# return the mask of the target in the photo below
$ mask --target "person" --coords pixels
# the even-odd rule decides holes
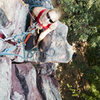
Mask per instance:
[[[57,25],[57,21],[59,20],[60,16],[60,14],[57,9],[53,8],[55,9],[47,9],[43,7],[35,7],[34,9],[33,7],[32,14],[30,22],[30,27],[32,27],[33,23],[37,22],[36,27],[35,25],[36,32],[32,35],[30,37],[26,43],[25,49],[27,50],[31,50],[31,49],[35,47],[33,46],[38,46],[38,47],[40,51],[40,59],[43,60],[43,55],[45,60],[46,59],[44,55],[48,50],[50,48],[52,36],[50,33],[54,30],[56,29]],[[36,20],[33,20],[33,16],[34,18]]]
[[[59,12],[58,14],[57,9],[53,9],[49,10],[45,8],[41,7],[35,7],[33,10],[33,14],[37,17],[37,21],[39,24],[39,28],[42,29],[42,28],[46,30],[41,33],[37,42],[37,44],[43,39],[44,39],[45,36],[53,30],[55,30],[57,26],[57,22],[59,18]],[[31,26],[32,24],[32,17],[31,19]]]

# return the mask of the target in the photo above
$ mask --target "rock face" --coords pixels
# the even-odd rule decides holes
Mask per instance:
[[[0,58],[0,100],[61,100],[61,97],[59,93],[58,83],[56,79],[56,73],[55,73],[57,66],[56,64],[48,63],[42,64],[38,64],[36,68],[34,67],[32,63],[13,64],[11,66],[11,61],[10,59],[5,57],[6,58]]]
[[[58,22],[58,25],[52,36],[52,43],[50,48],[47,53],[47,55],[48,53],[46,61],[48,62],[51,61],[52,62],[53,61],[61,63],[67,63],[72,59],[73,51],[72,47],[68,42],[66,39],[68,31],[68,27],[64,24],[63,24],[60,22]],[[51,51],[56,51],[54,52],[53,53],[53,55],[52,52],[50,54],[50,49]],[[48,55],[52,55],[51,56],[48,56]]]
[[[25,31],[26,18],[27,12],[27,8],[25,8],[21,1],[22,0],[17,0],[13,1],[11,0],[7,0],[6,2],[3,0],[1,0],[0,3],[0,10],[2,17],[1,15],[0,20],[1,24],[0,25],[0,32],[5,35],[6,38],[10,38],[11,41],[14,42],[18,43],[19,41],[23,41],[23,34],[27,34],[28,33],[23,31]],[[43,62],[51,62],[64,63],[68,63],[71,59],[73,54],[73,50],[71,45],[70,45],[66,39],[68,31],[68,27],[60,22],[58,20],[58,25],[55,31],[51,32],[50,34],[52,38],[52,40],[51,45],[48,51],[44,53],[46,57],[44,59],[42,55]],[[41,55],[39,50],[37,49],[36,51],[35,49],[30,51],[25,50],[21,42],[20,44],[19,42],[17,50],[15,49],[12,50],[12,49],[14,45],[11,44],[11,42],[9,43],[2,40],[0,40],[1,45],[0,50],[1,53],[5,48],[11,48],[10,52],[9,50],[8,52],[6,49],[7,53],[17,54],[19,55],[18,57],[14,57],[15,55],[14,56],[10,55],[10,59],[14,59],[14,61],[19,62],[27,61],[40,62],[41,60],[39,59],[40,55]],[[52,5],[49,5],[48,4],[52,4],[48,2],[51,0],[44,1],[46,0],[35,0],[31,5],[31,0],[25,0],[27,4],[29,1],[29,7],[32,7],[41,6],[49,8],[49,9],[53,8]],[[1,19],[3,19],[2,15],[3,17],[4,16],[5,21]],[[5,4],[8,2],[9,2],[9,5]],[[1,47],[4,45],[5,45],[5,47]],[[47,4],[48,6],[48,7],[46,6]],[[40,3],[37,3],[38,2]],[[10,5],[12,6],[9,6]]]
[[[0,36],[3,34],[5,36],[6,40],[2,39],[0,39],[0,45],[1,43],[0,48],[0,56],[3,50],[4,52],[5,48],[10,48],[12,49],[13,47],[14,45],[12,44],[16,41],[12,40],[11,42],[6,41],[8,40],[11,40],[11,38],[16,38],[12,36],[15,36],[16,34],[18,35],[25,31],[26,20],[27,12],[28,12],[26,8],[25,8],[21,2],[21,0],[12,0],[14,1],[10,0],[5,0],[7,1],[3,0],[0,0]],[[8,53],[16,54],[17,51],[19,52],[19,49],[16,51],[16,49],[13,49],[12,51],[11,49]],[[11,55],[10,56],[6,55],[11,59],[17,58]],[[20,53],[22,53],[21,50]],[[23,59],[21,60],[22,62],[23,60]],[[20,61],[20,59],[18,60]]]
[[[40,53],[38,50],[26,51],[23,47],[22,43],[18,42],[23,40],[23,34],[24,34],[28,32],[25,32],[26,18],[28,11],[27,12],[28,4],[26,8],[25,8],[21,1],[22,0],[0,0],[0,100],[61,100],[61,97],[59,93],[59,88],[58,83],[56,79],[56,73],[57,65],[55,64],[61,62],[66,63],[70,61],[72,57],[73,53],[73,51],[71,45],[67,42],[66,37],[67,37],[68,27],[60,22],[58,20],[58,26],[55,31],[51,31],[50,35],[52,35],[52,42],[49,50],[45,53],[46,57],[44,63],[40,64],[40,60],[39,59]],[[53,8],[51,3],[50,0],[25,0],[24,1],[29,4],[29,7],[33,7],[37,5],[38,6],[42,6],[50,9]],[[30,63],[30,61],[34,62],[36,63]],[[31,1],[34,3],[31,5]],[[16,43],[20,43],[18,44],[16,46]],[[27,61],[26,63],[23,61]],[[52,63],[55,62],[57,62],[56,63]],[[24,63],[19,63],[22,62]]]
[[[37,85],[39,90],[42,95],[43,100],[62,100],[61,97],[61,95],[59,93],[59,88],[58,81],[56,79],[56,73],[57,65],[52,63],[44,63],[46,64],[42,64],[38,65],[37,72],[38,73],[37,76],[37,80],[38,84]]]
[[[26,17],[27,13],[27,9],[22,5],[21,0],[13,0],[15,1],[9,0],[4,1],[6,0],[0,0],[0,15],[1,13],[0,19],[0,23],[1,21],[0,25],[4,26],[2,28],[2,30],[5,32],[6,36],[12,36],[14,34],[21,34],[25,29]]]
[[[10,100],[11,87],[12,83],[11,78],[11,60],[9,58],[3,57],[4,58],[0,57],[0,100]]]
[[[36,77],[37,73],[36,75],[36,71],[34,67],[31,63],[24,63],[22,64],[13,64],[12,68],[13,68],[14,73],[12,77],[15,77],[12,79],[15,79],[11,82],[13,83],[12,90],[13,90],[12,93],[12,98],[15,97],[15,96],[18,98],[19,98],[19,95],[22,97],[21,99],[24,100],[42,100],[42,98],[37,88],[37,84]],[[13,93],[16,93],[19,94],[17,97],[16,94]],[[18,85],[19,83],[19,87]],[[17,88],[16,86],[17,84]]]
[[[51,46],[50,47],[48,51],[44,53],[46,57],[42,57],[42,60],[45,59],[44,62],[52,62],[63,63],[67,63],[72,59],[73,51],[72,47],[68,42],[66,39],[68,31],[68,27],[64,24],[62,24],[62,23],[58,21],[58,25],[56,29],[57,30],[55,30],[52,32],[50,34],[52,38]],[[25,51],[25,55],[27,59],[27,61],[29,61],[40,62],[39,58],[40,56],[40,52],[37,50],[33,50],[31,51]]]

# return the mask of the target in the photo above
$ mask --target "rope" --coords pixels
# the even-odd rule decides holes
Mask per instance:
[[[6,52],[2,52],[1,54],[0,52],[0,56],[6,55],[10,55],[17,56],[25,60],[27,59],[25,58],[24,57],[17,54],[8,53]]]
[[[20,0],[21,2],[27,10],[30,15],[31,16],[33,20],[35,20],[33,16],[27,7],[27,6],[24,2],[23,0]]]
[[[4,39],[1,38],[0,40],[4,42],[4,41],[7,41],[7,40],[13,40],[16,41],[17,38],[17,44],[9,48],[7,48],[3,52],[0,53],[0,56],[3,56],[3,55],[14,55],[15,56],[21,57],[22,59],[26,60],[26,57],[25,57],[25,45],[31,34],[34,34],[35,31],[35,25],[36,25],[36,23],[33,24],[33,29],[30,34],[30,32],[22,32],[22,34],[21,35],[17,34],[15,36],[9,37],[8,38],[4,38]],[[8,53],[9,51],[13,51],[22,44],[23,48],[24,57],[23,57],[17,54]],[[27,36],[27,37],[26,36]],[[26,39],[25,39],[26,38]]]
[[[31,35],[32,34],[35,32],[35,29],[32,30],[32,33],[24,32],[21,35],[17,35],[3,39],[1,39],[3,42],[8,40],[15,40],[17,36],[18,37],[19,36],[23,38],[23,40],[21,40],[21,38],[18,39],[18,43],[14,46],[10,48],[7,48],[4,51],[0,53],[0,56],[3,56],[3,55],[13,55],[13,56],[17,56],[23,59],[26,60],[26,57],[25,57],[25,48],[24,48],[27,41]],[[16,47],[18,47],[18,45],[22,44],[23,46],[24,57],[20,55],[17,54],[8,53],[8,51],[12,51],[17,48]],[[29,13],[33,20],[34,20],[34,18],[33,16],[27,7],[27,5],[24,2],[23,0],[20,0],[22,4],[24,5],[25,8],[26,8],[29,14]],[[31,57],[30,54],[29,54],[30,52],[29,51],[27,57],[30,58],[34,55],[31,53]],[[35,47],[32,49],[31,52],[32,50],[38,49]],[[53,55],[56,52],[53,50]],[[49,54],[46,53],[46,55],[49,55],[50,56]],[[37,23],[34,23],[34,25]],[[26,36],[28,36],[26,37]],[[25,38],[27,38],[25,39]],[[45,0],[46,1],[46,0]],[[50,2],[49,2],[50,3]],[[4,33],[4,32],[3,32]]]
[[[52,55],[51,55],[46,52],[44,53],[47,55],[51,57],[53,57],[55,53],[55,50],[53,48],[49,48],[49,51],[50,49],[52,53],[53,51]]]

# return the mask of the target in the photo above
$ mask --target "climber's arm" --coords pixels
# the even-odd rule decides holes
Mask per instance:
[[[52,30],[48,28],[47,30],[43,31],[40,35],[38,39],[37,44],[38,45],[41,40],[43,40],[46,35],[52,31]]]
[[[33,19],[34,18],[38,16],[39,12],[44,9],[46,8],[42,7],[36,7],[34,8],[33,9],[32,14],[30,21],[30,27],[33,23]],[[32,15],[33,17],[32,19]]]
[[[57,22],[56,22],[51,25],[50,26],[50,27],[41,33],[38,39],[37,44],[38,45],[40,41],[44,39],[47,34],[56,29],[57,25]]]

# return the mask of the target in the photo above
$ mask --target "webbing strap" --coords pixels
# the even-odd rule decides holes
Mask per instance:
[[[47,10],[45,9],[44,9],[41,11],[40,12],[37,17],[36,19],[40,26],[44,29],[48,29],[49,28],[51,24],[46,25],[48,26],[43,26],[40,22],[39,20],[43,12]]]
[[[23,43],[26,44],[26,43],[30,37],[32,33],[29,33]]]

